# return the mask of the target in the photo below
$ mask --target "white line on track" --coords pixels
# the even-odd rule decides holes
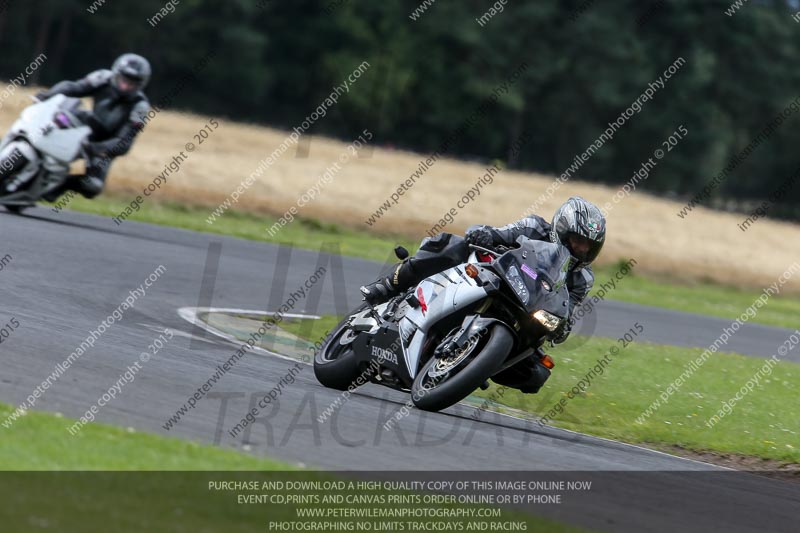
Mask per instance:
[[[178,309],[178,315],[185,320],[215,335],[228,341],[237,346],[246,343],[236,337],[211,326],[198,318],[198,314],[203,313],[233,313],[257,315],[275,315],[276,313],[268,311],[209,307],[211,308],[183,307]],[[249,349],[268,355],[291,361],[303,363],[303,361],[275,352],[266,349],[259,346],[254,346]],[[315,315],[285,313],[283,317],[296,318],[319,319],[322,317]]]

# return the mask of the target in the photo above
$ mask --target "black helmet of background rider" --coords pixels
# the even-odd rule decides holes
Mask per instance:
[[[591,264],[596,258],[603,247],[606,231],[606,221],[599,208],[581,197],[573,196],[568,199],[554,214],[550,236],[552,243],[561,244],[568,248],[576,263],[576,268],[582,268]]]
[[[151,77],[151,67],[149,62],[143,57],[139,55],[131,53],[126,53],[115,60],[111,70],[113,71],[112,85],[121,95],[128,96],[133,95],[145,88]]]

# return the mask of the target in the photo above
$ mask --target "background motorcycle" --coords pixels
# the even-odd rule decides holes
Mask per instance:
[[[314,367],[316,378],[326,387],[345,390],[369,381],[411,393],[414,404],[424,410],[438,411],[457,403],[479,387],[484,388],[490,377],[535,354],[533,369],[542,384],[547,380],[554,363],[540,348],[544,341],[565,324],[569,302],[566,280],[570,259],[569,251],[561,245],[520,237],[514,249],[502,247],[492,250],[471,245],[472,252],[467,262],[427,278],[405,293],[373,308],[366,303],[341,322],[315,356]],[[400,259],[407,257],[409,252],[399,247],[395,251]]]
[[[80,99],[56,95],[43,102],[38,101],[24,110],[0,144],[0,204],[10,211],[18,213],[34,204],[44,196],[62,185],[69,175],[70,164],[79,158],[88,159],[84,145],[92,131],[81,117],[86,113],[81,107]]]

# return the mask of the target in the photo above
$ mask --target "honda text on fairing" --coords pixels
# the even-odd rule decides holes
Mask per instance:
[[[80,99],[57,95],[43,102],[37,102],[25,109],[0,144],[0,204],[10,211],[19,212],[61,187],[68,177],[71,163],[78,159],[87,157],[84,146],[92,131],[83,118],[87,111],[81,109]]]
[[[316,378],[327,387],[345,391],[366,380],[411,393],[413,403],[420,409],[438,411],[459,402],[479,387],[484,388],[491,377],[533,354],[540,387],[549,378],[553,360],[541,350],[541,345],[563,326],[569,311],[569,298],[566,282],[571,256],[567,248],[559,244],[519,237],[516,248],[499,247],[488,249],[473,245],[467,262],[428,277],[415,286],[386,302],[373,307],[366,303],[340,323],[315,356],[314,367]],[[401,260],[408,256],[408,252],[398,247],[396,253]]]

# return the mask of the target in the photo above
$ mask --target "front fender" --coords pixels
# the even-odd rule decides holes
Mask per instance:
[[[517,346],[519,342],[516,332],[506,323],[498,319],[490,317],[483,317],[479,315],[468,315],[464,320],[460,329],[442,350],[436,354],[448,352],[454,349],[459,349],[464,347],[470,339],[483,334],[488,331],[489,327],[493,324],[499,324],[508,330],[511,334],[514,341],[514,345]]]

